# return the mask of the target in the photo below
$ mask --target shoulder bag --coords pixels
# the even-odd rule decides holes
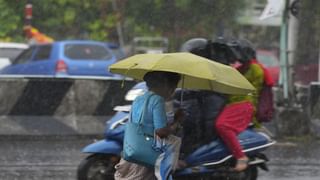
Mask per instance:
[[[147,108],[148,102],[152,94],[146,98],[144,104],[142,112],[138,123],[131,122],[131,113],[130,116],[130,121],[126,124],[124,137],[123,152],[123,158],[128,161],[149,167],[154,167],[157,157],[163,152],[159,149],[154,148],[155,141],[154,138],[154,128],[149,127],[143,125],[144,119],[145,119],[144,115]]]

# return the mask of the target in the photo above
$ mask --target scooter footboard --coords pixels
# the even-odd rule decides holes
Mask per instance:
[[[261,132],[257,132],[252,130],[247,130],[239,134],[238,138],[241,145],[244,151],[245,152],[250,154],[251,153],[255,153],[260,152],[264,150],[268,147],[275,143],[269,136]]]
[[[115,154],[120,155],[120,154],[122,150],[122,144],[116,141],[105,140],[101,140],[96,142],[95,142],[85,147],[82,151],[82,152],[87,153],[100,153],[111,154]]]
[[[230,152],[223,142],[219,139],[218,139],[214,141],[197,149],[196,151],[186,158],[186,162],[189,164],[196,165],[202,164],[208,162],[212,163],[215,162],[220,163],[232,157]],[[263,151],[265,149],[275,143],[268,137],[268,136],[262,133],[258,133],[252,130],[245,130],[245,131],[239,134],[238,138],[241,145],[244,151],[248,154],[252,154]]]

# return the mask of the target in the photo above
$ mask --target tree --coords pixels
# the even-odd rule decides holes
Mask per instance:
[[[80,38],[97,40],[106,41],[109,39],[109,35],[110,29],[115,27],[115,15],[111,8],[111,0],[93,0],[89,1],[85,0],[47,0],[45,1],[34,1],[34,26],[44,31],[52,33],[51,37],[52,36],[57,38],[55,39],[61,39]]]
[[[19,11],[19,9],[22,10],[18,5],[17,8],[11,8],[9,1],[4,0],[0,0],[0,20],[1,24],[0,29],[0,41],[11,41],[13,40],[18,41],[22,41],[23,39],[23,33],[22,29],[23,27],[22,20],[23,22],[23,17],[19,14],[15,13]]]
[[[75,38],[77,39],[81,38],[105,41],[109,39],[111,29],[115,27],[116,19],[116,15],[111,8],[111,0],[93,0],[89,1],[83,0],[47,0],[45,1],[32,1],[33,7],[33,16],[32,25],[55,39],[71,39]],[[0,19],[3,25],[1,26],[0,33],[0,38],[6,38],[10,40],[22,39],[22,32],[24,20],[24,7],[27,1],[10,1],[0,0],[0,9],[2,12],[0,15]]]
[[[170,41],[173,46],[172,48],[175,49],[185,40],[192,37],[203,37],[210,38],[218,32],[222,23],[225,28],[231,28],[237,24],[234,22],[237,11],[242,9],[244,3],[234,0],[225,1],[223,0],[199,0],[195,1],[191,0],[181,0],[177,1],[167,0],[137,0],[135,1],[127,1],[127,5],[125,14],[127,22],[126,30],[130,30],[131,36],[135,36],[153,34],[165,36],[169,37]]]
[[[234,20],[238,10],[243,6],[243,1],[231,0],[226,1],[224,0],[181,0],[177,1],[169,0],[79,0],[55,0],[37,1],[33,0],[33,16],[32,25],[37,28],[42,32],[57,40],[64,39],[90,39],[104,41],[116,41],[117,37],[116,25],[119,21],[122,25],[126,42],[130,42],[134,36],[164,36],[169,38],[172,46],[171,50],[177,49],[182,42],[191,37],[203,37],[210,38],[223,28],[232,29],[237,26]],[[0,8],[1,12],[0,19],[5,26],[1,26],[0,33],[0,38],[7,38],[13,40],[18,40],[23,38],[22,31],[24,20],[23,14],[26,1],[16,0],[0,0]],[[117,9],[112,7],[114,1],[117,5]]]

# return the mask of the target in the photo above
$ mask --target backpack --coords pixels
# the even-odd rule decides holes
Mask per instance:
[[[269,122],[273,119],[274,109],[273,95],[272,88],[274,84],[273,80],[268,70],[262,65],[256,61],[253,62],[257,64],[263,69],[264,75],[264,83],[261,91],[260,92],[257,107],[256,117],[259,122]]]
[[[261,122],[269,122],[272,120],[274,112],[273,99],[273,97],[272,86],[268,85],[264,83],[263,87],[260,93],[260,95],[258,101],[256,116],[258,121]]]

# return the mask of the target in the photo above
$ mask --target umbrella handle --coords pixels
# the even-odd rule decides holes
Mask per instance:
[[[180,101],[180,105],[181,107],[183,101],[183,97],[184,91],[183,93],[184,83],[184,75],[182,75],[182,80],[181,78],[182,84],[181,90]]]
[[[125,76],[122,80],[121,85],[121,89],[123,89],[124,88]]]
[[[138,63],[135,63],[127,69],[125,73],[121,84],[121,88],[125,87],[124,86],[124,82],[127,75],[129,71],[130,70],[134,67],[138,65]]]

